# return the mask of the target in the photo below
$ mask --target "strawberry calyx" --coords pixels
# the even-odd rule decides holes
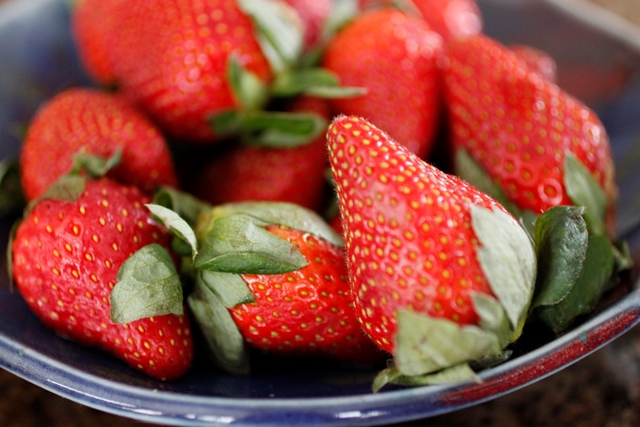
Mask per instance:
[[[253,21],[256,28],[256,37],[262,49],[263,53],[269,62],[273,72],[277,75],[290,69],[297,63],[302,51],[304,36],[302,24],[297,14],[287,3],[270,0],[239,0],[238,5]]]
[[[476,255],[494,295],[472,292],[472,302],[479,319],[477,325],[461,325],[449,319],[432,317],[405,309],[398,311],[397,327],[393,365],[379,373],[374,381],[373,388],[376,392],[388,383],[418,385],[474,381],[479,381],[472,364],[485,366],[504,360],[509,354],[508,345],[516,341],[522,332],[533,296],[536,272],[536,258],[532,242],[526,232],[509,214],[497,209],[489,209],[471,204],[470,208],[473,229],[478,239]]]
[[[110,295],[111,311],[111,320],[115,323],[128,323],[140,319],[169,314],[184,315],[182,284],[169,252],[159,244],[150,244],[138,250],[125,261],[118,270],[116,283]]]
[[[307,265],[307,261],[294,244],[271,233],[268,229],[275,226],[295,229],[315,235],[339,247],[343,246],[343,239],[315,212],[290,203],[276,202],[253,202],[231,203],[213,207],[175,189],[163,189],[148,207],[157,219],[173,232],[176,239],[184,242],[182,255],[191,260],[190,274],[194,281],[193,289],[187,297],[187,302],[203,334],[211,362],[224,371],[236,374],[247,374],[250,369],[249,350],[229,311],[233,307],[254,301],[254,297],[241,274],[279,274],[298,270]]]
[[[612,203],[594,177],[573,153],[566,152],[564,158],[564,184],[568,196],[574,205],[553,207],[539,215],[531,211],[519,208],[508,198],[503,190],[475,160],[461,147],[455,154],[456,169],[460,176],[497,200],[522,223],[534,241],[539,265],[537,276],[536,291],[531,316],[540,320],[557,334],[565,329],[579,316],[593,310],[605,292],[619,282],[622,273],[632,267],[632,262],[625,242],[611,238],[606,222],[606,217]]]

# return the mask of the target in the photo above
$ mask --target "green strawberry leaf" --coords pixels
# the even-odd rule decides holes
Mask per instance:
[[[567,152],[565,156],[564,169],[565,167],[564,181],[565,187],[568,195],[574,204],[585,208],[584,217],[592,234],[605,234],[605,219],[608,203],[606,195],[603,190],[589,171],[577,158],[573,153]]]
[[[153,204],[145,204],[155,218],[165,226],[171,232],[189,245],[192,256],[194,258],[196,257],[198,244],[195,233],[189,224],[180,216],[174,211],[159,205]]]
[[[222,304],[227,308],[231,308],[241,304],[251,303],[255,301],[254,295],[250,290],[241,275],[230,273],[217,272],[202,270],[201,277],[202,283],[218,296]]]
[[[291,97],[302,94],[305,94],[321,98],[341,98],[358,96],[366,94],[366,88],[340,86],[339,76],[327,69],[319,68],[307,68],[295,72],[283,74],[276,78],[271,87],[271,92],[273,96],[280,97]]]
[[[289,148],[308,144],[326,131],[328,124],[324,118],[314,113],[299,113],[267,111],[253,112],[244,114],[241,119],[241,132],[246,133],[245,142],[255,145],[277,148]]]
[[[51,186],[47,190],[44,194],[29,202],[26,208],[26,212],[30,211],[36,204],[45,199],[52,199],[64,201],[72,203],[76,201],[81,196],[85,189],[86,183],[86,178],[80,175],[74,174],[66,174],[61,177]]]
[[[228,310],[216,294],[198,279],[194,290],[187,298],[188,304],[205,339],[210,360],[218,367],[224,371],[233,374],[248,374],[250,370],[249,353],[242,336]]]
[[[402,375],[412,377],[432,373],[461,364],[486,357],[498,355],[502,350],[499,337],[493,333],[472,325],[461,326],[447,319],[434,318],[416,313],[409,310],[399,310],[397,318],[397,329],[395,347],[395,363],[397,368]]]
[[[17,213],[26,206],[26,199],[22,190],[19,167],[19,163],[17,160],[5,158],[0,161],[0,218],[2,218]]]
[[[533,234],[534,226],[537,216],[534,212],[519,209],[507,196],[500,185],[496,183],[481,165],[463,148],[457,148],[454,154],[454,167],[456,175],[472,185],[476,188],[492,197],[497,201],[509,212],[520,221],[531,237]]]
[[[242,113],[240,110],[232,109],[230,110],[226,110],[215,114],[211,114],[208,118],[208,121],[216,135],[222,137],[228,137],[237,134],[241,127]]]
[[[290,97],[304,93],[309,87],[324,86],[330,86],[334,87],[339,86],[339,79],[337,75],[328,69],[318,68],[309,68],[293,72],[280,75],[276,77],[270,88],[272,94],[281,97]]]
[[[476,255],[487,278],[493,292],[504,309],[514,331],[523,325],[534,291],[536,268],[536,256],[531,240],[523,228],[508,214],[498,209],[491,210],[471,204],[472,227],[480,243],[476,250]]]
[[[188,193],[168,187],[163,187],[154,194],[153,203],[166,208],[177,213],[182,218],[191,226],[195,226],[200,215],[211,210],[211,205],[196,198]]]
[[[584,261],[578,277],[566,296],[555,304],[538,307],[537,316],[556,333],[560,332],[565,329],[580,315],[589,313],[594,310],[602,295],[608,288],[611,280],[615,261],[611,243],[607,237],[602,235],[590,236]]]
[[[258,218],[265,223],[284,226],[309,233],[321,238],[336,246],[340,247],[344,247],[344,241],[342,237],[332,229],[330,225],[319,215],[315,212],[295,204],[283,202],[239,202],[220,205],[211,210],[208,217],[202,217],[200,225],[197,229],[204,233],[209,228],[212,221],[219,217],[241,213],[244,213],[253,217]]]
[[[271,233],[264,228],[268,223],[249,215],[240,213],[233,215],[216,218],[211,224],[209,231],[200,240],[200,250],[195,259],[194,264],[196,268],[213,271],[232,273],[277,274],[295,271],[307,265],[307,261],[295,246]]]
[[[138,319],[168,314],[183,315],[183,295],[181,282],[170,255],[166,249],[157,244],[151,244],[141,248],[125,261],[119,269],[115,286],[111,293],[110,299],[111,305],[111,318],[114,323],[128,323]]]
[[[493,333],[498,337],[501,349],[505,347],[514,340],[514,336],[513,327],[510,322],[503,307],[497,299],[489,295],[473,292],[472,297],[474,308],[480,319],[478,324],[482,329]]]
[[[73,155],[72,166],[71,173],[78,174],[84,171],[91,177],[98,178],[105,176],[108,172],[119,164],[120,164],[122,156],[122,148],[118,148],[111,156],[107,158],[97,155],[88,153],[83,149]]]
[[[302,24],[294,10],[285,3],[271,0],[239,0],[238,5],[252,19],[258,30],[256,37],[261,46],[263,53],[270,63],[273,72],[277,75],[293,68],[298,61],[302,51],[304,35]]]
[[[462,363],[441,370],[437,372],[423,375],[411,376],[403,375],[396,367],[390,367],[383,370],[375,377],[372,388],[373,392],[377,392],[387,384],[394,384],[412,387],[430,385],[460,384],[471,382],[482,382],[475,371],[470,367],[468,363]]]
[[[229,58],[227,66],[227,78],[233,93],[239,105],[239,111],[249,111],[260,110],[268,102],[268,89],[266,84],[256,75],[243,67],[236,55],[232,54]],[[222,128],[219,135],[226,135],[229,131]]]
[[[536,283],[536,293],[532,307],[555,305],[567,296],[575,284],[584,264],[588,246],[589,238],[586,224],[582,216],[584,209],[580,207],[570,206],[558,206],[550,209],[542,214],[537,220],[534,235],[538,265],[538,273]]]

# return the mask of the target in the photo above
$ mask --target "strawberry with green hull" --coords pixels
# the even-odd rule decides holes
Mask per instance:
[[[602,294],[619,280],[619,273],[632,265],[624,243],[613,240],[614,233],[616,190],[614,165],[606,131],[594,112],[532,68],[515,53],[487,36],[477,35],[454,43],[448,48],[442,69],[455,163],[456,174],[497,199],[536,236],[540,215],[555,207],[575,205],[584,209],[578,214],[588,227],[578,240],[571,243],[572,249],[537,238],[536,247],[542,264],[554,264],[553,259],[567,260],[567,256],[573,257],[573,268],[558,269],[573,274],[558,281],[556,275],[559,271],[545,269],[538,276],[537,295],[532,305],[544,322],[557,332],[566,329],[577,316],[593,311]]]
[[[423,20],[393,8],[384,8],[365,12],[352,20],[332,39],[325,51],[322,64],[339,77],[341,84],[348,86],[366,88],[365,95],[332,99],[331,104],[337,113],[362,116],[378,126],[388,130],[393,137],[420,157],[425,157],[431,150],[439,120],[440,92],[436,59],[441,51],[442,39]]]
[[[64,200],[51,193],[34,204],[17,227],[12,245],[12,277],[18,289],[34,313],[48,326],[60,335],[90,346],[101,348],[124,360],[133,367],[161,380],[172,380],[181,377],[190,367],[193,355],[193,346],[188,317],[184,313],[180,284],[169,251],[170,234],[153,220],[144,205],[151,200],[136,188],[119,184],[105,178],[84,182],[83,177],[64,179],[65,187],[60,193],[65,195]],[[135,262],[141,259],[147,264],[151,283],[170,282],[174,306],[156,310],[150,315],[131,317],[131,307],[139,295],[113,296],[131,281],[131,269],[135,270],[137,280],[148,271],[140,264],[124,267],[129,262]],[[155,253],[163,263],[149,263]],[[165,302],[170,299],[164,292],[159,297]],[[114,299],[122,301],[124,306],[114,304]],[[112,311],[117,318],[112,322]]]
[[[447,52],[443,67],[446,99],[454,150],[465,153],[478,163],[518,209],[530,211],[537,215],[554,206],[574,204],[567,186],[567,159],[572,156],[587,169],[606,197],[606,211],[611,211],[616,198],[613,163],[606,131],[594,112],[531,69],[511,51],[488,37],[479,35],[454,43]],[[466,177],[465,169],[459,166],[456,172]]]
[[[187,298],[195,318],[205,337],[213,362],[226,371],[244,374],[250,371],[249,348],[286,357],[321,357],[349,363],[370,365],[382,362],[389,355],[376,347],[363,331],[357,319],[349,286],[341,239],[322,218],[312,211],[290,203],[268,202],[248,202],[224,204],[212,208],[202,204],[195,209],[187,207],[194,201],[191,197],[173,193],[170,198],[159,197],[163,205],[155,208],[162,212],[167,224],[172,223],[190,243],[196,287]]]
[[[320,211],[327,196],[325,174],[328,164],[326,156],[326,141],[324,135],[331,114],[327,101],[322,99],[303,96],[294,100],[288,111],[313,114],[317,116],[317,136],[310,141],[288,147],[285,141],[275,141],[267,146],[249,141],[245,144],[236,144],[227,151],[214,156],[202,169],[192,188],[195,196],[213,205],[235,202],[250,201],[277,201],[294,203],[315,211]]]
[[[121,155],[120,164],[109,172],[109,176],[124,183],[135,185],[149,193],[159,186],[178,186],[171,152],[163,136],[153,123],[140,111],[120,96],[96,89],[72,88],[61,92],[42,106],[30,123],[20,156],[21,180],[27,200],[32,200],[41,195],[55,182],[74,167],[73,156],[80,152],[101,157],[111,157],[119,151]]]
[[[468,364],[481,359],[500,357],[504,348],[520,334],[533,292],[536,263],[532,245],[525,231],[496,201],[456,177],[444,173],[421,160],[365,119],[342,116],[334,120],[327,134],[331,166],[334,176],[343,224],[350,281],[359,319],[365,330],[380,347],[394,355],[395,367],[383,372],[377,382],[376,388],[390,380],[413,383],[466,380],[475,378]]]
[[[153,0],[130,6],[122,18],[122,29],[117,29],[114,53],[115,73],[123,91],[143,108],[165,131],[171,138],[192,143],[210,143],[225,137],[209,123],[212,117],[231,112],[261,110],[268,99],[267,86],[275,76],[290,69],[299,56],[302,43],[302,28],[298,17],[288,5],[281,1],[266,1],[218,0],[211,2]],[[242,71],[242,77],[230,75],[230,62],[235,62]]]

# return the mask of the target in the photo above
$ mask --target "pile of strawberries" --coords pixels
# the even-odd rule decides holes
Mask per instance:
[[[202,337],[210,360],[220,369],[242,375],[251,371],[251,357],[261,353],[321,357],[382,369],[374,382],[375,391],[388,383],[412,385],[477,380],[476,371],[506,359],[527,322],[541,322],[559,334],[580,316],[589,313],[631,264],[624,244],[613,237],[616,194],[613,165],[606,131],[593,111],[555,85],[555,64],[548,55],[528,46],[504,46],[482,33],[482,15],[473,0],[353,1],[335,0],[79,0],[72,9],[74,35],[81,60],[96,87],[66,89],[42,106],[29,125],[20,159],[21,184],[28,204],[11,240],[12,278],[32,310],[59,335],[109,351],[147,374],[165,380],[179,379],[191,366],[195,337]]]

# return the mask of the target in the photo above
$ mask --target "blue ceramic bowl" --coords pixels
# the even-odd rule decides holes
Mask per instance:
[[[0,287],[0,366],[52,392],[97,409],[144,421],[161,424],[194,426],[235,424],[259,426],[294,425],[378,425],[434,416],[495,398],[547,376],[586,356],[634,326],[640,316],[640,292],[634,279],[609,299],[603,308],[557,339],[533,334],[509,361],[481,373],[482,383],[468,385],[409,388],[390,388],[376,394],[370,393],[374,371],[361,371],[318,364],[312,369],[291,363],[277,363],[268,369],[258,366],[257,373],[244,377],[221,374],[198,360],[188,375],[178,382],[166,383],[150,379],[107,355],[61,339],[44,327],[29,310],[18,293],[11,290],[5,278]],[[506,43],[525,43],[545,49],[558,60],[559,83],[597,110],[609,132],[618,169],[620,192],[618,234],[629,242],[634,258],[640,258],[640,200],[635,184],[640,176],[637,161],[640,157],[640,146],[636,142],[640,129],[640,88],[636,66],[640,63],[640,48],[630,40],[591,22],[568,14],[550,1],[480,0],[487,33]],[[41,102],[65,87],[89,83],[79,66],[69,31],[69,17],[63,0],[14,0],[0,6],[0,158],[17,157],[20,147],[20,133]],[[10,223],[0,223],[1,240],[6,241]]]

